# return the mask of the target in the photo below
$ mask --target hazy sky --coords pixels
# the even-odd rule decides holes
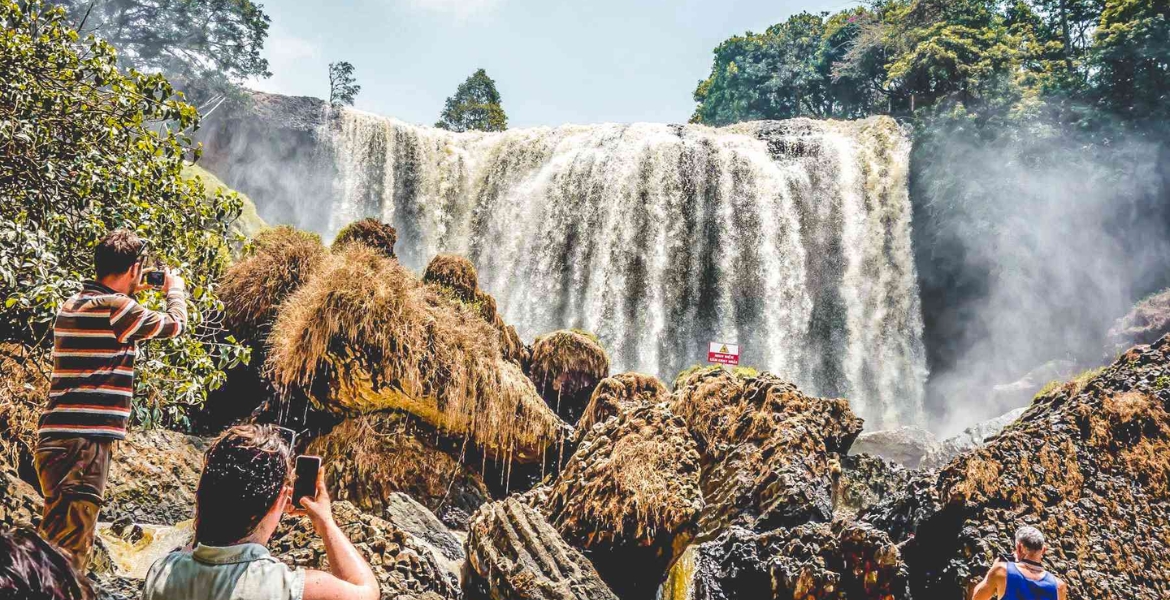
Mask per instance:
[[[261,0],[272,22],[265,50],[273,77],[251,84],[258,89],[285,94],[327,96],[328,89],[327,63],[346,59],[353,64],[362,90],[356,101],[357,108],[429,126],[436,120],[446,97],[479,66],[496,80],[511,127],[606,122],[685,122],[693,111],[692,93],[697,82],[708,75],[714,47],[729,36],[749,30],[759,31],[799,11],[837,11],[858,3],[838,0]]]

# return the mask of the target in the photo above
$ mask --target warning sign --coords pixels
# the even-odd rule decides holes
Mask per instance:
[[[713,343],[709,344],[708,362],[734,366],[739,364],[739,349],[738,345],[722,343]]]

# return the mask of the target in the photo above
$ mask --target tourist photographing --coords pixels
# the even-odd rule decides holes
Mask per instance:
[[[152,565],[145,582],[143,600],[378,600],[380,588],[370,567],[333,520],[330,501],[321,475],[317,477],[315,497],[299,500],[324,544],[331,572],[292,569],[272,556],[266,546],[292,502],[291,449],[276,427],[268,425],[236,426],[220,436],[206,452],[203,470],[196,492],[195,548],[189,550],[175,551]]]
[[[64,302],[54,322],[53,368],[47,407],[40,418],[35,463],[45,502],[40,532],[46,539],[69,553],[76,570],[84,572],[93,544],[98,514],[102,505],[111,455],[111,443],[126,437],[134,389],[134,365],[139,341],[178,336],[184,331],[187,319],[184,279],[169,271],[144,274],[146,243],[131,231],[120,229],[109,233],[94,249],[95,280],[84,282],[81,291]],[[131,297],[150,286],[166,290],[166,312],[149,311]]]
[[[997,560],[980,583],[976,586],[971,600],[990,600],[995,597],[1004,600],[1067,600],[1067,584],[1046,571],[1041,562],[1046,550],[1044,536],[1036,527],[1024,526],[1018,529],[1015,536],[1015,547],[1014,556]]]
[[[0,533],[0,600],[90,600],[94,595],[88,583],[74,571],[70,559],[30,530],[22,528]]]

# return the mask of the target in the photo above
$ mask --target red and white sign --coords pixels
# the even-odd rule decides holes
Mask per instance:
[[[739,364],[739,349],[738,345],[712,342],[709,346],[708,362],[735,366]]]

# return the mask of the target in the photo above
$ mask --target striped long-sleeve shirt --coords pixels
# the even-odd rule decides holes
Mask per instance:
[[[88,437],[120,440],[125,438],[130,414],[134,387],[134,363],[137,353],[137,342],[150,339],[173,337],[182,333],[188,321],[183,288],[171,288],[166,293],[166,312],[149,311],[131,298],[96,282],[86,282],[80,292],[66,301],[57,316],[54,327],[53,369],[48,406],[41,418],[38,433],[41,438],[64,437]]]

